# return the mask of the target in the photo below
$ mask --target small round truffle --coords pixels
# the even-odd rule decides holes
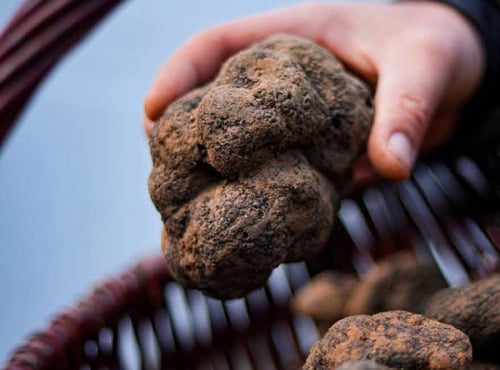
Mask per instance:
[[[411,252],[403,251],[387,257],[379,261],[361,278],[359,283],[354,288],[345,305],[345,315],[372,314],[379,312],[393,310],[403,310],[422,314],[426,302],[432,294],[447,287],[446,283],[435,263],[431,261],[423,262],[418,260]]]
[[[296,292],[291,302],[293,311],[311,317],[315,322],[318,330],[322,335],[336,321],[345,317],[344,306],[353,289],[357,282],[357,278],[353,275],[339,272],[329,271],[325,271],[313,277],[306,285],[305,285]]]
[[[428,303],[425,311],[425,315],[438,321],[452,325],[468,335],[473,346],[475,359],[480,359],[500,363],[500,273],[486,279],[455,288],[444,289],[435,294]]]
[[[174,278],[186,286],[199,289],[212,296],[223,299],[240,297],[263,285],[273,269],[281,263],[301,260],[317,252],[328,241],[339,204],[339,197],[350,188],[353,162],[364,150],[373,116],[372,94],[364,84],[348,72],[328,51],[308,40],[292,36],[278,35],[259,43],[231,57],[223,66],[216,79],[206,86],[189,93],[171,104],[153,128],[150,143],[153,167],[149,180],[149,191],[164,224],[162,244],[168,267]]]
[[[303,370],[324,369],[334,369],[346,362],[354,360],[370,360],[390,368],[402,368],[410,370],[425,369],[453,369],[460,370],[468,368],[472,359],[472,348],[468,337],[462,332],[452,326],[435,321],[418,314],[414,314],[404,311],[388,311],[371,316],[365,315],[353,316],[340,320],[331,327],[323,338],[318,341],[312,348],[304,366]]]

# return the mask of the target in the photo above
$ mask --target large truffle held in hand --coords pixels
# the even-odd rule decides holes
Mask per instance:
[[[149,180],[149,191],[164,224],[162,246],[168,267],[173,277],[187,287],[199,289],[208,295],[223,299],[240,297],[264,285],[272,270],[281,263],[303,260],[323,247],[329,239],[341,195],[350,188],[353,161],[364,151],[373,116],[371,92],[361,81],[349,73],[329,52],[312,42],[295,36],[278,35],[257,44],[235,55],[226,62],[213,82],[189,93],[171,104],[155,125],[150,140],[153,168]]]

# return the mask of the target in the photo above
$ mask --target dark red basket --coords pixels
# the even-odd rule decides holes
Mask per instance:
[[[396,184],[382,183],[364,190],[342,203],[334,233],[335,241],[314,258],[304,263],[282,265],[274,271],[265,288],[253,292],[243,299],[223,302],[206,297],[199,292],[183,288],[171,279],[161,256],[148,258],[122,274],[101,283],[72,307],[57,316],[41,331],[33,335],[14,351],[5,369],[191,369],[296,369],[301,367],[312,343],[319,338],[313,321],[290,311],[289,302],[295,291],[317,273],[326,269],[355,271],[362,276],[379,258],[409,247],[422,257],[434,260],[451,287],[485,277],[499,269],[500,260],[500,144],[493,143],[479,154],[424,162],[417,166],[410,180]],[[32,0],[25,3],[0,37],[0,143],[38,84],[62,56],[120,1]]]
[[[122,369],[131,368],[154,369],[299,369],[311,345],[319,336],[312,321],[291,311],[288,303],[295,291],[317,273],[325,269],[355,270],[361,275],[380,257],[405,248],[411,248],[420,255],[434,259],[451,286],[482,278],[498,270],[500,259],[499,203],[500,185],[497,172],[486,172],[470,158],[462,157],[448,164],[441,162],[419,165],[410,181],[398,184],[384,184],[364,190],[357,198],[344,201],[338,215],[334,244],[327,246],[319,256],[304,263],[282,265],[274,271],[266,287],[253,292],[243,299],[222,302],[205,296],[197,291],[186,289],[172,280],[165,268],[162,255],[147,259],[116,277],[103,282],[71,308],[54,318],[47,328],[29,338],[12,356],[5,369]],[[500,163],[495,150],[489,153]]]

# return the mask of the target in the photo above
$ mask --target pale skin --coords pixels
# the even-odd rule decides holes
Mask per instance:
[[[392,4],[327,4],[306,4],[246,18],[214,27],[196,35],[174,53],[158,73],[145,100],[145,129],[149,134],[153,123],[171,102],[183,94],[213,78],[224,61],[231,55],[268,36],[279,33],[289,33],[308,38],[324,46],[340,59],[347,67],[372,85],[375,92],[375,117],[367,147],[367,161],[357,164],[357,177],[361,182],[370,172],[367,168],[372,167],[381,176],[390,180],[401,180],[408,177],[419,152],[442,143],[450,134],[463,106],[475,94],[483,75],[485,59],[481,43],[474,29],[462,15],[446,5],[423,1],[409,1]]]

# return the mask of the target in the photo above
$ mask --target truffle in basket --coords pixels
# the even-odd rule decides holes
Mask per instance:
[[[389,311],[371,315],[358,315],[345,318],[335,323],[321,339],[314,344],[302,370],[336,369],[348,361],[371,361],[388,367],[392,369],[440,369],[459,370],[468,369],[472,360],[472,348],[469,339],[464,333],[450,325],[444,324],[417,314],[410,313],[406,311]]]
[[[359,279],[353,275],[334,271],[325,271],[315,276],[305,285],[298,290],[292,299],[292,309],[296,312],[310,316],[317,325],[318,330],[322,335],[336,321],[347,316],[362,314],[372,314],[383,311],[396,310],[403,310],[422,314],[425,304],[432,294],[448,286],[436,265],[433,261],[420,261],[411,251],[402,251],[392,255],[382,258]]]
[[[494,362],[500,365],[500,274],[496,274],[488,278],[454,288],[444,289],[434,294],[428,303],[425,311],[425,315],[458,328],[468,335],[473,346],[475,358]]]
[[[364,150],[373,115],[372,95],[368,87],[347,71],[329,52],[312,42],[295,36],[279,35],[263,41],[235,55],[226,62],[214,81],[182,97],[172,104],[155,124],[150,141],[153,168],[149,180],[150,195],[164,222],[162,246],[168,267],[174,278],[186,286],[202,290],[209,295],[223,299],[240,297],[264,285],[272,270],[282,263],[306,259],[324,246],[329,239],[340,197],[350,189],[352,163]]]

